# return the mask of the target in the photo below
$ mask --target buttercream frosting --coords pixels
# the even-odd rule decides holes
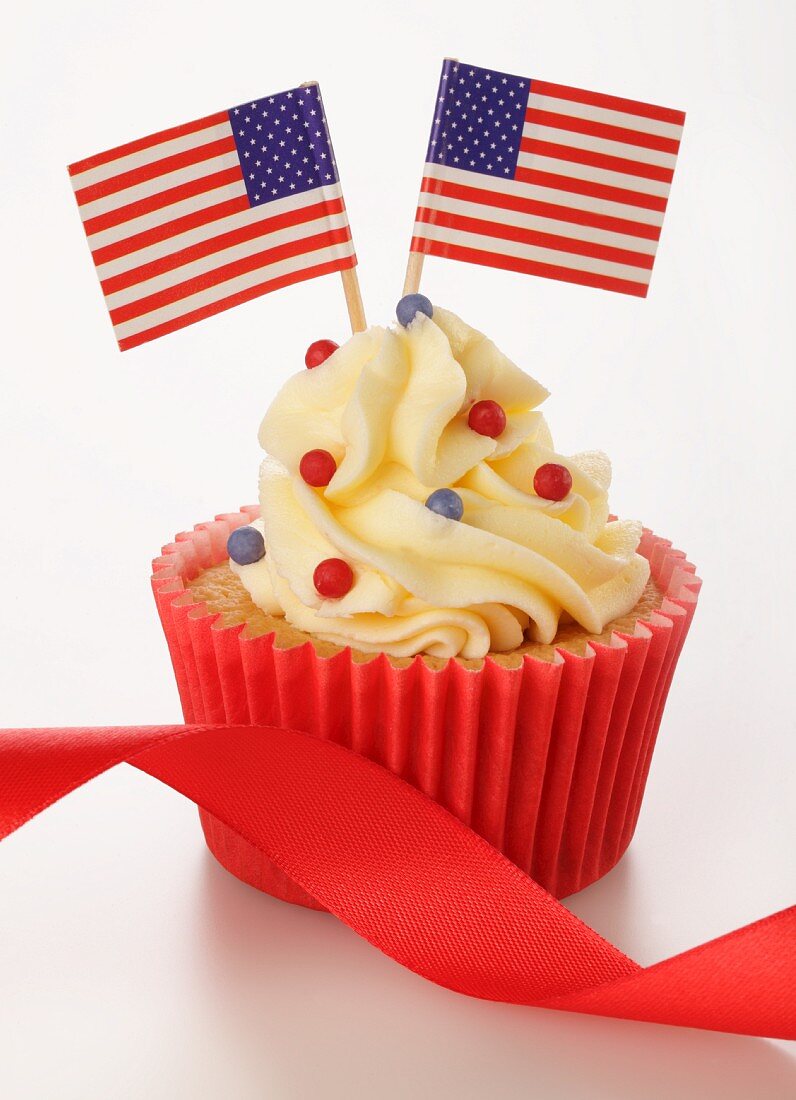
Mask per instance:
[[[340,645],[402,657],[424,652],[439,657],[478,658],[517,647],[524,639],[552,643],[560,621],[574,620],[587,632],[600,633],[608,622],[629,612],[640,597],[649,575],[649,563],[636,552],[641,534],[640,523],[609,519],[610,462],[602,452],[558,455],[539,406],[548,392],[507,358],[488,338],[437,306],[431,319],[420,314],[407,328],[373,328],[354,336],[318,367],[296,374],[282,388],[262,421],[258,439],[268,454],[260,473],[261,519],[254,524],[265,536],[266,556],[251,565],[231,564],[254,601],[265,613],[285,616],[294,627]],[[323,599],[312,582],[316,565],[327,558],[343,558],[354,569],[354,586],[340,599]],[[561,502],[544,499],[533,492],[534,473],[550,461],[565,466],[572,476],[572,489]],[[499,402],[506,414],[506,427],[497,438],[480,435],[468,426],[467,411],[481,399]],[[327,487],[313,488],[298,474],[302,455],[315,448],[330,452],[338,466]],[[424,505],[431,492],[442,487],[455,489],[464,504],[461,522],[438,514]]]

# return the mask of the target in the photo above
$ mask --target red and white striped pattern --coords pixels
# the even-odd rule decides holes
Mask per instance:
[[[531,81],[517,167],[513,178],[498,178],[449,166],[426,163],[411,250],[646,297],[671,185],[685,117],[683,112],[535,80]]]
[[[173,128],[73,164],[68,170],[120,349],[125,350],[289,284],[354,266],[357,262],[339,183],[251,208],[227,112],[221,112],[195,122]]]

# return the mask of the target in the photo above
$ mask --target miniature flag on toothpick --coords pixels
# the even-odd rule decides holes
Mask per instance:
[[[424,253],[646,297],[686,115],[681,111],[502,73],[446,58],[443,67],[411,247],[405,294],[417,291]]]
[[[355,270],[356,258],[318,84],[307,84],[158,133],[70,165],[69,173],[120,350],[125,350],[282,287],[331,272],[341,272],[353,330],[366,327]]]

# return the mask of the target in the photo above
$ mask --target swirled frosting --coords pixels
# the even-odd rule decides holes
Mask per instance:
[[[501,353],[491,341],[448,312],[435,307],[433,320],[421,315],[407,328],[373,328],[354,336],[320,366],[297,374],[286,383],[265,415],[258,438],[268,454],[259,475],[262,519],[256,522],[265,539],[266,556],[251,565],[231,564],[257,605],[268,614],[285,616],[294,627],[343,646],[407,657],[422,652],[437,656],[474,658],[515,648],[525,639],[553,642],[560,621],[576,621],[587,632],[600,633],[608,622],[629,612],[639,599],[650,573],[647,561],[636,553],[642,527],[635,521],[609,521],[610,462],[601,452],[588,452],[568,457],[557,454],[539,406],[548,392]],[[327,558],[344,558],[354,570],[354,586],[340,599],[323,599],[312,583],[316,565]],[[566,466],[572,477],[572,491],[561,501],[542,499],[532,489],[536,469],[550,461]],[[475,401],[496,400],[506,412],[507,426],[497,439],[475,433],[468,425],[467,412]],[[326,488],[311,488],[298,473],[301,457],[312,448],[331,452],[338,466]],[[465,506],[461,522],[432,512],[424,501],[440,487],[454,488]]]

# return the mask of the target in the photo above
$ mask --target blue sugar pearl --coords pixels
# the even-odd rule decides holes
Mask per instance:
[[[396,315],[399,322],[402,326],[406,327],[414,320],[419,312],[430,318],[433,316],[433,307],[431,301],[424,295],[417,293],[404,296],[399,302],[396,308]]]
[[[227,549],[229,556],[236,564],[245,565],[253,564],[263,558],[266,554],[264,539],[261,533],[251,526],[243,526],[232,532],[227,541]]]
[[[461,520],[464,509],[462,498],[455,491],[445,488],[434,491],[425,502],[426,507],[432,511],[444,517],[457,521]]]

